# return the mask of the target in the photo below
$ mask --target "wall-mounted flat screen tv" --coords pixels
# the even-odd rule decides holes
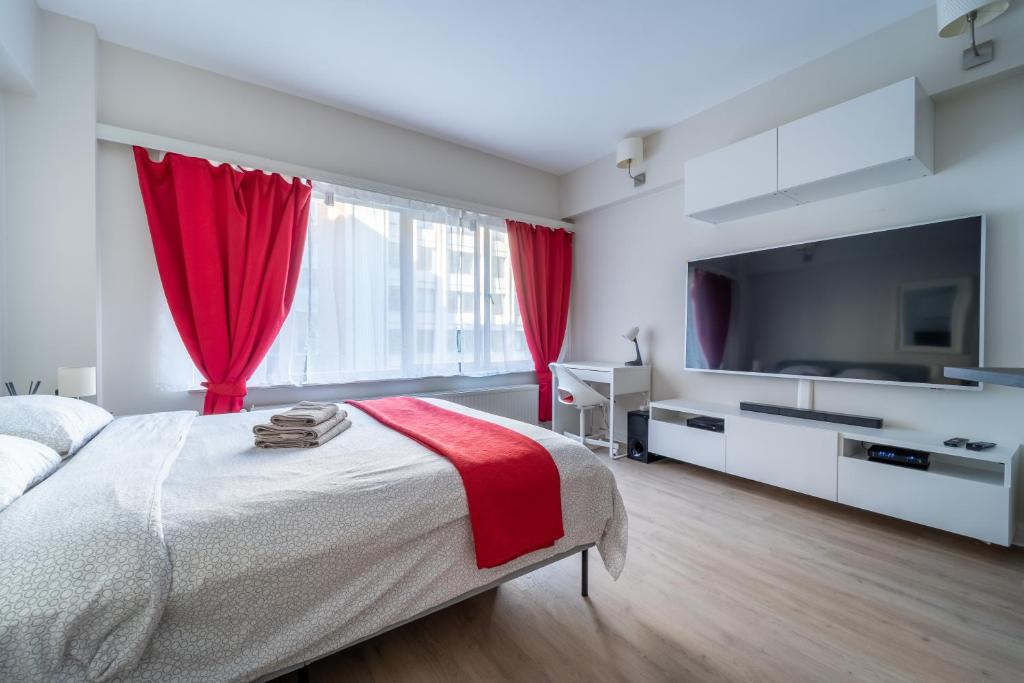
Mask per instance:
[[[985,218],[978,215],[696,260],[688,264],[685,367],[692,370],[781,376],[827,380],[919,385],[946,388],[976,388],[976,383],[944,378],[944,366],[980,366],[983,362],[985,259]]]

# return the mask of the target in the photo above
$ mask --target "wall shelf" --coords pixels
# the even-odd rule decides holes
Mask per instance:
[[[969,367],[945,367],[944,372],[945,377],[954,379],[1024,388],[1024,368],[991,368]]]
[[[931,453],[929,469],[903,468],[922,475],[947,477],[1002,487],[1005,483],[1005,471],[1001,464],[984,461],[973,461],[977,464],[968,464],[967,459],[963,459],[953,456]],[[870,461],[867,450],[862,444],[847,452],[844,452],[842,457],[853,458],[871,463],[883,468],[891,468],[900,466],[883,462]]]

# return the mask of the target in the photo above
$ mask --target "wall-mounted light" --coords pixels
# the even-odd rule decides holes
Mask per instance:
[[[634,176],[631,171],[631,167],[632,163],[641,163],[644,158],[643,139],[639,137],[631,137],[622,140],[618,143],[616,156],[616,163],[617,167],[627,169],[627,172],[634,183],[634,187],[642,186],[646,180],[646,173],[641,173]]]
[[[1010,4],[1009,0],[938,0],[936,4],[938,35],[943,38],[959,36],[969,29],[971,37],[971,46],[963,51],[962,63],[964,71],[992,61],[994,57],[994,41],[990,40],[978,45],[975,40],[975,28],[990,22],[1007,10]]]

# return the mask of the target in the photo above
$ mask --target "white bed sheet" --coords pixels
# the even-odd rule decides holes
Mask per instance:
[[[447,460],[347,405],[354,426],[321,448],[270,451],[254,448],[251,426],[268,418],[268,412],[195,418],[162,486],[160,530],[173,573],[169,592],[137,667],[104,668],[105,676],[138,681],[250,681],[305,661],[310,661],[536,563],[582,545],[596,544],[610,573],[617,578],[626,557],[627,518],[611,472],[588,448],[548,430],[432,399],[443,407],[504,425],[540,442],[552,455],[560,474],[565,536],[551,548],[534,552],[497,568],[479,570],[476,565],[464,491],[458,473]],[[91,443],[75,458],[80,469],[90,456]],[[64,672],[80,672],[81,662],[70,662]]]
[[[223,680],[248,680],[332,651],[531,564],[582,544],[596,543],[609,570],[617,577],[625,560],[626,516],[611,471],[588,449],[552,431],[432,399],[443,407],[502,424],[535,439],[551,452],[561,476],[565,536],[552,548],[535,552],[495,569],[479,570],[476,565],[464,491],[458,473],[447,460],[348,405],[353,427],[321,448],[271,453],[252,448],[251,426],[267,419],[268,413],[198,418],[164,485],[163,525],[175,578],[167,608],[139,672],[141,678],[190,677]]]

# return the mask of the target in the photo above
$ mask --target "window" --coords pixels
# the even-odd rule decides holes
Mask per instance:
[[[249,386],[298,385],[435,376],[492,374],[533,370],[516,299],[504,221],[482,214],[317,182],[313,187],[306,249],[295,299],[286,322],[260,367],[249,381]],[[202,380],[189,361],[193,388]],[[172,324],[166,327],[181,346]],[[170,372],[183,364],[168,363]]]

